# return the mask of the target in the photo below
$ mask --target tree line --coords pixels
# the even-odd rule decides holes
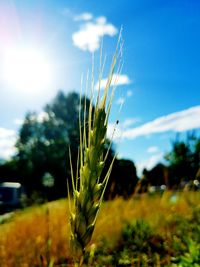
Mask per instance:
[[[82,103],[86,102],[86,109],[80,103],[80,96],[74,92],[65,95],[61,90],[53,100],[45,106],[42,113],[38,115],[36,112],[28,112],[21,126],[16,144],[17,153],[10,160],[0,164],[0,182],[7,181],[17,181],[24,185],[27,193],[30,198],[35,195],[42,198],[55,199],[66,196],[67,188],[67,180],[70,186],[71,176],[69,153],[69,147],[70,147],[73,169],[76,169],[78,149],[79,147],[79,114],[81,114],[81,121],[84,120],[84,112],[86,112],[86,121],[90,100],[84,97],[81,98]],[[134,162],[126,159],[116,159],[113,168],[105,196],[107,199],[119,196],[128,197],[133,193],[138,185],[138,181],[142,188],[146,191],[149,185],[160,185],[164,184],[168,187],[172,188],[178,186],[184,182],[199,179],[200,171],[200,139],[194,134],[190,134],[185,142],[177,139],[173,143],[171,152],[166,155],[167,166],[159,164],[150,171],[144,170],[143,177],[138,178],[136,168]],[[113,145],[112,145],[108,155],[105,172],[116,153]],[[108,139],[105,148],[105,154],[110,143]]]
[[[141,189],[139,189],[143,191],[147,190],[148,186],[156,186],[154,187],[165,185],[169,189],[191,189],[195,190],[200,189],[200,138],[194,132],[188,133],[185,140],[180,139],[178,134],[176,138],[172,143],[172,147],[170,152],[165,155],[166,165],[159,163],[149,171],[145,169],[144,170],[140,181]]]

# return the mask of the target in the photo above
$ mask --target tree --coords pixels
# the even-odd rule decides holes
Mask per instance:
[[[144,191],[146,191],[149,185],[154,186],[158,186],[165,185],[167,188],[169,185],[169,171],[168,167],[167,167],[161,163],[159,163],[150,170],[149,171],[146,169],[143,170],[143,175],[142,177],[143,181],[141,182],[141,186],[143,186]]]
[[[46,172],[50,174],[55,178],[55,181],[52,192],[54,192],[53,198],[61,197],[66,195],[66,183],[67,179],[70,175],[69,156],[69,146],[71,150],[73,164],[75,167],[79,143],[79,108],[80,98],[77,93],[71,93],[65,96],[63,92],[59,92],[53,101],[44,107],[44,111],[40,114],[33,112],[27,113],[23,124],[20,130],[18,139],[16,145],[18,153],[15,159],[18,165],[20,174],[29,193],[36,191],[45,191],[42,178]],[[87,106],[89,106],[89,100],[86,98]],[[81,113],[83,114],[83,109]]]
[[[17,153],[10,162],[6,162],[5,166],[0,166],[0,173],[9,174],[9,180],[13,180],[11,176],[15,176],[17,181],[21,182],[25,187],[29,197],[35,192],[46,196],[50,199],[54,199],[66,196],[67,190],[67,179],[71,187],[71,174],[69,154],[69,148],[70,146],[73,169],[75,173],[77,165],[77,157],[79,146],[79,120],[80,98],[78,94],[73,92],[66,95],[60,90],[52,102],[46,105],[41,113],[32,112],[28,112],[20,129],[18,138],[16,143]],[[106,198],[112,198],[118,195],[126,197],[133,193],[135,185],[137,181],[136,170],[134,163],[127,160],[117,160],[116,158],[106,192]],[[107,139],[104,155],[108,154],[104,170],[102,176],[103,177],[111,163],[115,154],[115,150],[112,144],[110,148],[110,141]],[[87,122],[90,103],[89,99],[82,97],[81,114],[81,123],[84,119],[84,112],[86,112],[85,118]],[[50,188],[46,186],[46,181],[47,173],[54,181]],[[83,107],[86,100],[86,109]],[[108,147],[110,151],[107,153]]]
[[[108,190],[107,191],[106,198],[111,198],[111,199],[117,196],[121,196],[125,198],[127,198],[131,196],[134,192],[135,187],[138,181],[137,173],[136,172],[136,168],[134,164],[131,160],[123,159],[116,159],[114,163],[113,169],[109,180]]]
[[[200,138],[199,138],[193,133],[191,133],[187,135],[186,141],[182,140],[181,139],[180,141],[178,136],[175,141],[172,144],[172,150],[164,158],[168,161],[171,174],[170,177],[171,177],[170,182],[171,186],[178,185],[182,182],[187,182],[191,180],[194,180],[197,173],[200,167]]]

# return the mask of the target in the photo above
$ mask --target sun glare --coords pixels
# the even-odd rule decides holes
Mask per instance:
[[[21,49],[17,48],[19,49],[14,49],[10,50],[5,53],[4,74],[5,82],[14,89],[32,94],[37,93],[41,90],[46,88],[50,83],[50,77],[51,79],[50,70],[50,65],[47,61],[45,57],[38,51],[33,49],[29,49],[25,48]]]

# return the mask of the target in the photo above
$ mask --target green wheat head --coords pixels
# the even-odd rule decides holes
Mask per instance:
[[[71,231],[70,244],[76,258],[80,263],[80,260],[84,255],[86,247],[90,241],[94,230],[97,217],[102,203],[103,197],[113,165],[114,158],[104,178],[100,183],[100,178],[108,153],[104,155],[108,121],[114,93],[117,82],[115,80],[115,86],[110,90],[113,75],[117,64],[117,72],[118,74],[121,70],[121,34],[120,34],[116,50],[111,63],[109,74],[106,85],[101,96],[100,90],[101,86],[101,82],[104,64],[102,64],[100,58],[99,85],[98,94],[97,94],[95,106],[93,108],[94,94],[94,83],[92,80],[90,103],[88,117],[86,122],[86,97],[84,103],[84,119],[82,124],[81,121],[81,114],[79,114],[80,142],[80,146],[77,167],[76,177],[73,177],[72,163],[71,166],[72,180],[73,200],[70,201],[70,221]],[[82,105],[80,96],[80,106]],[[100,57],[102,59],[102,51]]]

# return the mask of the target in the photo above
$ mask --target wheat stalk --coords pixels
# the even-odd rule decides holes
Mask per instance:
[[[73,171],[70,155],[70,160],[72,180],[73,202],[69,200],[71,235],[70,240],[70,244],[73,250],[78,265],[81,266],[84,260],[85,250],[92,236],[97,218],[102,202],[104,194],[113,165],[115,157],[114,157],[106,175],[105,176],[102,182],[100,182],[100,178],[108,153],[104,155],[107,127],[113,97],[117,80],[110,93],[111,84],[116,66],[118,62],[118,67],[117,72],[121,72],[121,53],[122,45],[120,32],[116,50],[112,60],[112,62],[104,91],[102,97],[100,97],[101,82],[104,64],[100,59],[99,83],[99,87],[95,105],[93,108],[94,92],[94,79],[92,79],[91,88],[91,93],[88,117],[86,122],[86,97],[84,103],[84,113],[83,126],[81,122],[81,113],[79,113],[80,141],[79,157],[78,157],[76,177],[73,177]],[[80,106],[82,105],[80,96]],[[102,50],[100,58],[102,59]]]

